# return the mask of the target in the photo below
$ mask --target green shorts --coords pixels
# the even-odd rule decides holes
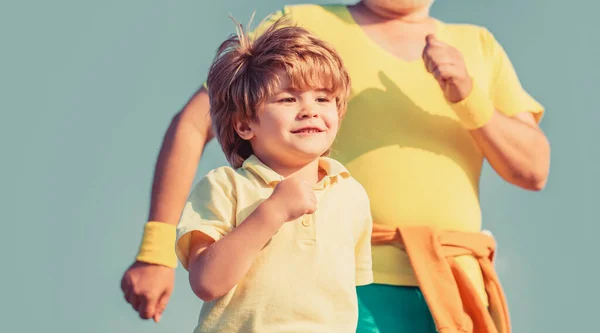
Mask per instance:
[[[356,287],[357,291],[359,308],[359,318],[358,322],[357,333],[436,333],[435,324],[421,291],[418,287],[408,287],[377,284]]]

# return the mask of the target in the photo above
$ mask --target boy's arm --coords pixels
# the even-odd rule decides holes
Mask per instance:
[[[158,322],[162,313],[166,307],[172,291],[174,282],[174,240],[175,228],[192,184],[200,157],[205,146],[213,137],[209,112],[209,103],[208,94],[205,88],[201,88],[189,101],[185,107],[173,119],[164,137],[162,146],[156,163],[151,198],[149,220],[167,224],[155,233],[157,237],[167,238],[158,244],[169,244],[155,251],[164,252],[165,258],[172,258],[161,264],[155,260],[145,259],[139,255],[134,263],[125,272],[121,281],[121,287],[126,299],[143,319],[153,319]],[[145,224],[147,228],[152,224]]]
[[[201,232],[193,232],[191,237],[188,267],[190,285],[195,294],[205,302],[209,302],[223,296],[235,286],[244,277],[264,246],[280,228],[285,221],[280,209],[271,200],[267,199],[260,205],[240,224],[230,232],[215,242],[212,238]]]

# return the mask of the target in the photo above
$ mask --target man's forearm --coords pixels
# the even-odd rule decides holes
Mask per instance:
[[[155,168],[154,178],[152,188],[149,221],[159,221],[173,225],[177,224],[192,184],[203,149],[210,138],[200,132],[191,124],[181,120],[181,115],[177,115],[172,121],[165,135]]]
[[[279,229],[283,223],[283,219],[278,212],[279,208],[268,200],[263,203],[239,225],[221,239],[198,253],[193,244],[191,251],[189,265],[189,278],[191,287],[198,297],[207,302],[222,296],[234,287],[244,276],[248,271],[265,245]]]
[[[161,149],[155,166],[154,179],[152,188],[150,209],[148,220],[144,227],[144,233],[136,261],[151,264],[175,267],[177,262],[174,250],[174,244],[176,236],[175,228],[178,222],[193,181],[199,160],[206,143],[212,138],[211,123],[209,112],[209,98],[205,89],[201,88],[194,95],[180,113],[174,117],[164,137]]]
[[[529,190],[541,190],[545,185],[549,173],[550,157],[550,148],[548,140],[542,131],[536,127],[531,114],[525,113],[512,117],[506,116],[500,112],[496,111],[490,120],[485,126],[471,131],[472,136],[495,171],[504,179],[510,183]]]

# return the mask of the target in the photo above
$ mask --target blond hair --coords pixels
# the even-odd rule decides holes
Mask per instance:
[[[236,22],[237,34],[231,36],[221,44],[209,72],[207,82],[210,104],[210,113],[216,137],[222,148],[228,161],[233,167],[238,168],[253,152],[249,141],[242,139],[235,130],[236,121],[257,121],[257,113],[267,98],[274,93],[282,76],[288,79],[292,88],[300,90],[321,89],[329,90],[335,95],[340,121],[346,111],[348,98],[350,91],[350,79],[342,60],[332,46],[300,27],[288,24],[286,17],[278,20],[256,39],[251,40],[240,24]]]

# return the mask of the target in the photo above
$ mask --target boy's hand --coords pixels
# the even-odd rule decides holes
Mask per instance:
[[[452,103],[456,103],[466,98],[470,94],[472,87],[472,80],[467,70],[462,54],[455,48],[438,40],[432,33],[426,37],[426,45],[423,52],[423,58],[427,71],[433,75],[441,88],[447,101]]]
[[[145,263],[137,261],[130,266],[124,274],[121,283],[121,287],[125,298],[139,314],[142,319],[148,319],[152,318],[155,322],[159,322],[162,314],[166,307],[173,289],[174,281],[175,269],[165,266]]]
[[[312,186],[307,182],[296,177],[291,177],[285,179],[277,184],[271,196],[268,200],[270,201],[277,202],[276,206],[282,210],[284,222],[290,222],[306,214],[311,214],[315,212],[317,205],[317,200]]]

